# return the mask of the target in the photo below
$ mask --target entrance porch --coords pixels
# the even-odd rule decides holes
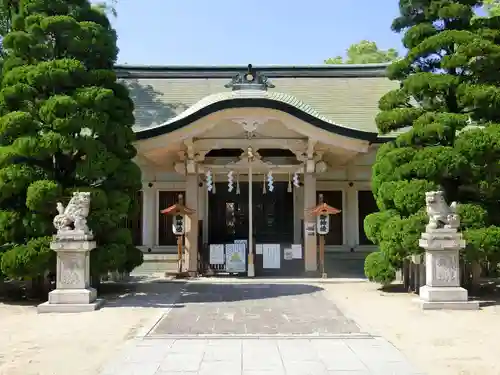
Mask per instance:
[[[364,235],[362,224],[365,216],[376,209],[369,187],[371,166],[377,146],[377,134],[338,124],[316,112],[313,108],[289,94],[267,91],[274,86],[261,73],[252,71],[249,65],[249,73],[236,75],[225,87],[233,90],[209,95],[167,122],[137,132],[138,163],[141,167],[144,181],[143,196],[142,244],[146,252],[159,252],[176,243],[171,230],[171,218],[158,216],[159,211],[174,203],[179,192],[184,193],[186,206],[197,212],[186,219],[185,256],[186,271],[195,274],[199,268],[200,261],[224,247],[227,258],[219,253],[217,263],[228,267],[227,253],[235,251],[240,262],[238,272],[248,271],[249,275],[257,274],[294,276],[318,271],[318,239],[313,229],[316,218],[306,216],[305,211],[317,205],[319,194],[323,194],[325,202],[342,212],[330,218],[330,231],[326,237],[327,251],[352,252],[371,245]],[[249,256],[239,252],[242,246],[226,246],[235,241],[244,242]]]
[[[255,275],[274,276],[278,275],[297,276],[318,270],[317,235],[306,235],[305,226],[308,220],[304,212],[317,204],[319,194],[323,194],[325,202],[341,210],[341,214],[330,217],[330,231],[326,238],[327,252],[340,252],[369,251],[374,249],[364,235],[362,224],[364,217],[376,209],[370,190],[370,167],[376,146],[367,142],[348,138],[316,129],[304,122],[291,126],[298,120],[285,113],[263,109],[246,108],[214,113],[178,131],[141,141],[138,148],[140,156],[137,161],[143,170],[142,249],[151,254],[175,253],[175,239],[171,231],[171,218],[159,214],[160,210],[176,202],[179,193],[183,193],[187,207],[197,210],[196,214],[187,219],[185,249],[187,270],[193,273],[199,268],[199,260],[206,261],[211,244],[227,244],[239,240],[246,240],[255,253],[259,244],[280,244],[280,269],[264,269],[262,254],[255,254]],[[284,250],[293,244],[303,246],[301,259],[285,260]],[[206,173],[210,173],[214,189],[208,190]],[[270,171],[273,179],[273,190],[269,191],[267,176]],[[229,191],[228,172],[233,172],[233,189]],[[247,153],[249,147],[255,158],[250,162]],[[294,176],[299,179],[296,185],[293,181]],[[251,200],[249,193],[251,185],[252,189]],[[252,131],[247,131],[249,123]]]

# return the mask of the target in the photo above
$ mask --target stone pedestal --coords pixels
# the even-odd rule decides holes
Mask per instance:
[[[419,293],[420,299],[419,299],[422,309],[443,309],[466,310],[474,310],[479,308],[479,303],[476,301],[468,301],[468,291],[460,286],[459,251],[465,247],[465,243],[460,232],[459,234],[456,229],[444,229],[439,229],[429,230],[422,234],[419,244],[426,251],[425,255],[426,273],[426,285],[420,287]]]
[[[90,251],[96,247],[96,242],[92,241],[92,236],[86,235],[74,236],[76,235],[69,236],[56,236],[51,244],[51,249],[57,252],[57,274],[56,289],[49,293],[49,300],[38,306],[38,313],[59,312],[84,312],[97,310],[102,305],[104,301],[97,298],[97,293],[95,289],[90,287]]]

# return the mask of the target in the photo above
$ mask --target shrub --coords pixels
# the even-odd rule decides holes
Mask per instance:
[[[365,260],[364,269],[365,275],[370,281],[380,283],[382,286],[386,286],[392,283],[395,279],[396,273],[395,269],[387,258],[384,253],[379,251],[371,253],[367,256]]]

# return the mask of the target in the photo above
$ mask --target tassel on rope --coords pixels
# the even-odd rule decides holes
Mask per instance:
[[[240,193],[240,186],[239,177],[239,173],[237,174],[236,189],[236,194],[239,195]]]
[[[263,181],[263,194],[266,194],[266,176],[264,173],[263,178],[264,176]]]
[[[292,192],[291,175],[291,174],[289,171],[288,176],[288,181],[287,192],[290,193]]]

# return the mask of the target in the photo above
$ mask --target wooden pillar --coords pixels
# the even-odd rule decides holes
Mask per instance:
[[[198,178],[197,174],[188,174],[186,177],[186,187],[185,191],[186,195],[185,206],[196,211],[195,213],[185,218],[186,222],[185,246],[186,250],[186,256],[184,264],[185,270],[191,275],[196,275],[197,271],[198,255],[198,188],[199,190],[198,182]]]
[[[309,272],[312,271],[317,271],[317,242],[316,235],[309,235],[304,231],[304,249],[305,271]],[[306,173],[304,176],[304,208],[309,209],[316,206],[316,177],[310,173]],[[307,226],[307,222],[315,222],[317,218],[304,214],[304,226],[303,230],[305,231],[305,227]]]
[[[156,245],[156,233],[157,229],[156,222],[156,217],[159,215],[156,211],[156,198],[157,190],[153,187],[145,185],[142,191],[142,206],[142,245],[148,248],[151,248]]]

